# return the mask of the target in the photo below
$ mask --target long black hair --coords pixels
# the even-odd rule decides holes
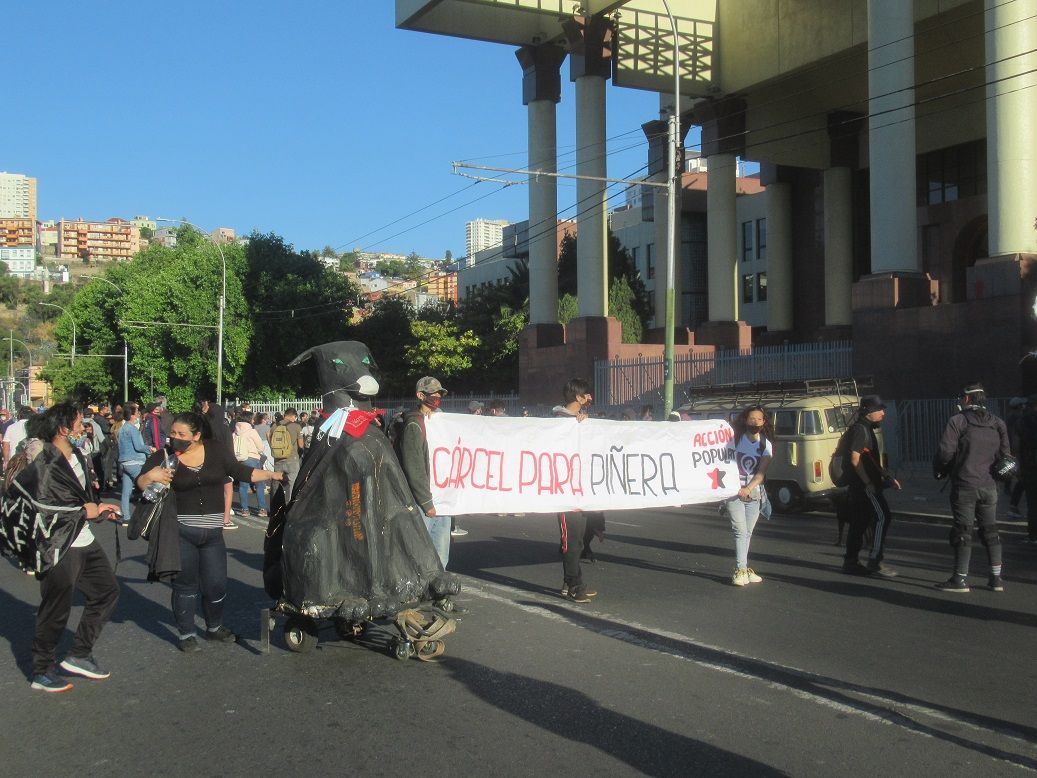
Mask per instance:
[[[175,415],[172,421],[173,424],[180,423],[187,427],[194,434],[201,433],[201,440],[211,440],[213,436],[212,432],[212,428],[208,419],[205,415],[193,412],[183,412]]]
[[[732,425],[736,435],[736,443],[747,431],[747,419],[751,412],[758,411],[763,414],[764,424],[760,432],[762,440],[773,442],[773,429],[770,417],[766,410],[761,405],[754,405],[744,409],[733,422]]]
[[[27,421],[27,435],[48,442],[53,442],[62,428],[71,429],[74,425],[76,419],[80,412],[80,408],[70,402],[64,402],[53,405],[42,414]]]

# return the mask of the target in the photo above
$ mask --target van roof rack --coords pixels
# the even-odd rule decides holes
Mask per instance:
[[[799,380],[798,381],[720,384],[703,386],[690,385],[683,389],[687,402],[682,405],[681,409],[691,409],[699,401],[729,399],[733,402],[786,402],[806,397],[830,394],[843,395],[856,399],[860,397],[862,390],[873,389],[874,383],[872,376],[858,378],[834,378]]]

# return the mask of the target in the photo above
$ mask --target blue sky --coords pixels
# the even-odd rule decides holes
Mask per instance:
[[[473,182],[452,174],[451,161],[477,159],[482,164],[521,168],[526,164],[526,110],[521,101],[521,73],[511,47],[396,30],[393,0],[305,0],[299,3],[259,1],[148,3],[50,0],[7,4],[0,72],[21,74],[5,81],[10,110],[0,124],[0,169],[38,177],[40,219],[151,216],[183,217],[207,229],[223,226],[281,234],[299,249],[333,246],[439,257],[447,250],[464,255],[464,222],[479,217],[518,220],[527,217],[526,187],[482,183],[455,195]],[[608,93],[609,176],[620,177],[642,172],[647,152],[640,124],[657,116],[657,95],[609,86]],[[573,89],[563,64],[563,97],[558,109],[559,167],[572,165],[574,139]],[[561,181],[558,204],[563,216],[573,216],[575,181]]]

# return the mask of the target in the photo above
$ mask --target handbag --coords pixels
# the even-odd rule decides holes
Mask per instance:
[[[165,489],[154,503],[143,500],[136,505],[132,513],[127,530],[127,536],[129,540],[141,539],[148,540],[154,522],[161,516],[164,503],[170,493],[171,489]]]

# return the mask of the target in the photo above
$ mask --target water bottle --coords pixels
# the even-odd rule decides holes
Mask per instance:
[[[157,502],[169,487],[166,483],[155,481],[147,486],[143,493],[144,499],[150,502]],[[166,452],[164,456],[163,467],[175,471],[177,463],[177,459]]]

